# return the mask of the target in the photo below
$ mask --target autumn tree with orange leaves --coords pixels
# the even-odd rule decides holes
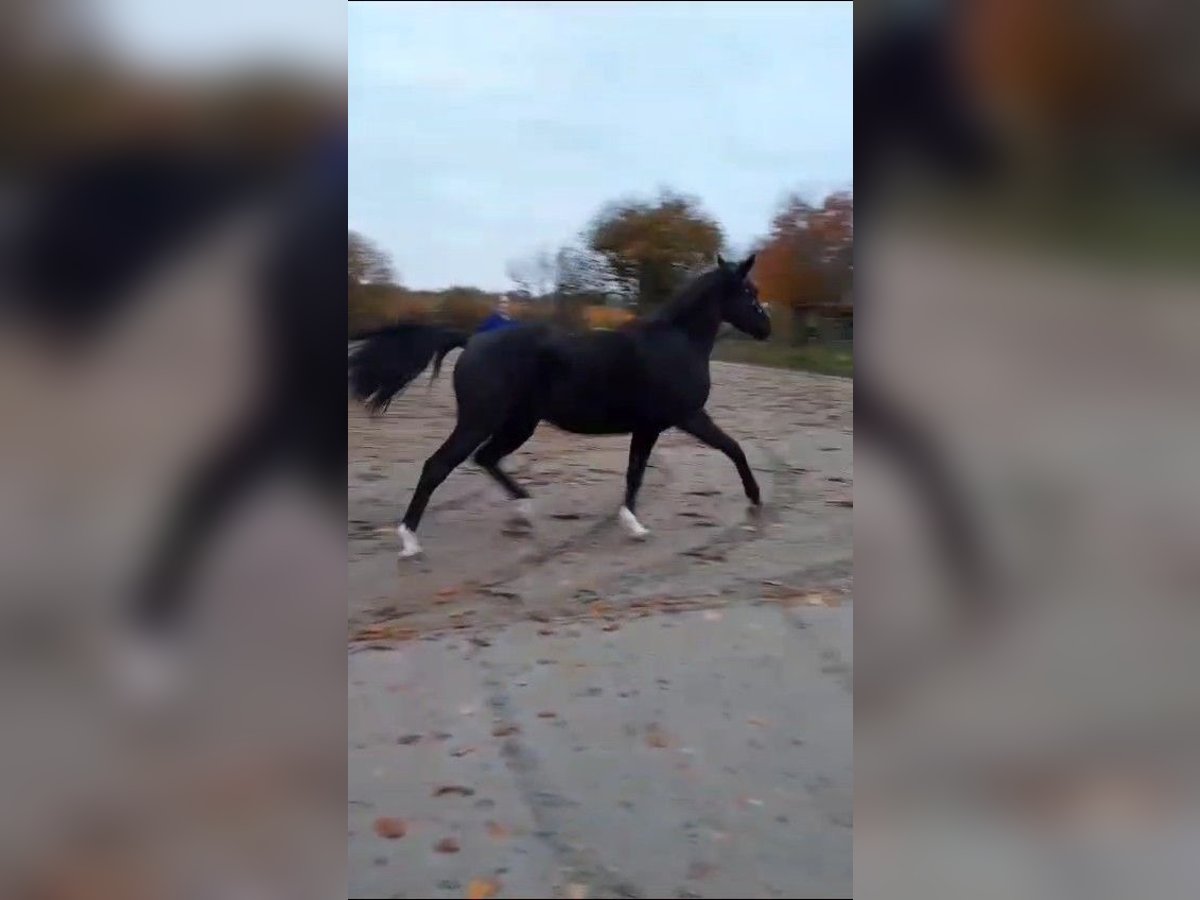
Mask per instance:
[[[724,242],[723,233],[717,221],[704,210],[696,199],[665,190],[655,202],[627,201],[603,209],[584,235],[588,248],[602,258],[620,290],[640,305],[652,307],[666,301],[697,270],[711,265]]]
[[[797,195],[787,196],[772,221],[768,235],[759,248],[753,276],[764,299],[791,312],[785,326],[794,341],[801,341],[805,337],[807,320],[812,313],[835,307],[848,297],[852,272],[853,222],[853,195],[847,192],[830,194],[820,206],[814,206]]]

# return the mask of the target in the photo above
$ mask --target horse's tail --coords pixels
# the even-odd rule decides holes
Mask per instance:
[[[471,335],[463,331],[419,323],[403,323],[366,335],[364,343],[353,351],[349,358],[349,378],[352,395],[374,416],[383,412],[394,398],[408,386],[433,359],[434,363],[433,378],[438,376],[444,358],[451,350],[465,346]]]

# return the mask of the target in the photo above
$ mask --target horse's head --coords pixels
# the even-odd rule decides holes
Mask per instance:
[[[731,263],[717,255],[717,289],[719,293],[719,308],[722,319],[739,330],[758,340],[765,340],[771,335],[771,321],[765,306],[759,301],[757,288],[749,276],[757,255],[752,254],[740,263]]]

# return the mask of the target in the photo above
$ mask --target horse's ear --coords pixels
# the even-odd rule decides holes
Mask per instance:
[[[726,266],[726,261],[720,253],[716,253],[716,263],[718,267],[723,268]]]
[[[744,279],[748,276],[753,266],[756,259],[756,254],[752,252],[744,261],[738,265],[736,272],[739,278]]]

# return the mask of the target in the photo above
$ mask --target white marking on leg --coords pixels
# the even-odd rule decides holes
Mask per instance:
[[[619,512],[619,520],[633,538],[639,540],[645,539],[649,533],[647,529],[643,527],[636,517],[633,512],[623,505]]]
[[[399,554],[400,558],[409,558],[418,555],[422,553],[422,549],[414,533],[404,525],[402,524],[397,527],[397,533],[402,545],[402,548]]]
[[[514,504],[514,518],[527,524],[532,524],[534,511],[533,502],[532,498],[522,498],[516,500]]]

